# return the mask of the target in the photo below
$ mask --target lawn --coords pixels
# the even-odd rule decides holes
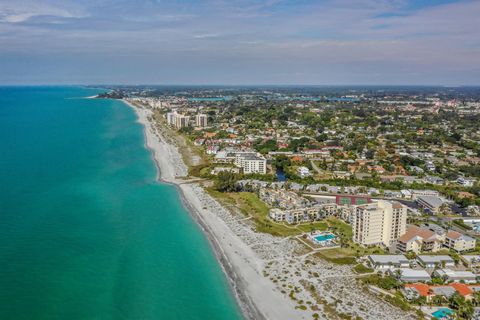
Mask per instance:
[[[342,264],[353,264],[356,262],[356,258],[362,256],[372,254],[381,254],[385,252],[381,248],[377,247],[368,248],[360,246],[352,241],[352,229],[350,225],[334,217],[331,217],[325,220],[329,228],[329,230],[338,235],[341,247],[337,248],[319,251],[318,254],[320,257],[333,263]]]
[[[278,223],[273,221],[268,217],[269,207],[262,201],[258,197],[255,193],[245,192],[223,193],[208,187],[207,191],[215,198],[220,201],[228,207],[234,207],[238,209],[247,217],[252,217],[252,221],[254,221],[256,226],[256,231],[271,234],[277,236],[292,236],[315,230],[326,230],[328,225],[324,222],[317,222],[295,225],[291,225],[284,223]]]

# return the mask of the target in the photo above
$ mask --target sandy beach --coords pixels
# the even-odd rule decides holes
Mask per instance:
[[[281,295],[273,284],[261,274],[263,265],[261,260],[250,247],[245,244],[228,226],[217,214],[220,204],[213,199],[196,183],[190,183],[179,178],[187,176],[188,170],[175,146],[168,144],[149,121],[149,116],[152,112],[148,109],[140,108],[128,102],[123,101],[135,110],[139,121],[144,127],[146,145],[151,151],[158,168],[158,177],[160,181],[176,185],[181,192],[184,203],[206,234],[238,300],[241,309],[246,319],[307,319],[304,312],[297,311],[294,304]]]
[[[349,266],[334,265],[304,251],[303,246],[289,238],[281,238],[255,232],[253,224],[233,208],[227,209],[209,195],[198,182],[187,180],[188,170],[176,146],[167,142],[166,138],[161,135],[151,120],[152,111],[147,108],[135,106],[127,101],[122,100],[135,110],[139,121],[144,127],[146,145],[151,151],[158,168],[158,180],[175,185],[180,192],[184,204],[206,235],[227,277],[245,318],[252,319],[339,319],[338,314],[359,316],[363,319],[413,319],[412,314],[406,313],[362,289],[355,280],[356,276]],[[304,302],[309,308],[300,309]]]

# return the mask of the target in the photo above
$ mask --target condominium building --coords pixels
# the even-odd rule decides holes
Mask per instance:
[[[407,229],[406,233],[401,236],[398,240],[396,247],[398,251],[403,253],[410,252],[414,252],[418,254],[423,251],[436,252],[440,250],[445,239],[445,235],[440,235],[431,230],[424,228],[417,227],[412,225]]]
[[[170,112],[166,114],[167,124],[169,125],[173,125],[171,126],[175,125],[175,120],[177,113],[175,112]]]
[[[175,111],[174,112],[170,112],[166,114],[166,116],[167,124],[173,126],[178,129],[185,128],[183,127],[188,127],[190,124],[190,117],[185,115],[179,114]]]
[[[278,208],[274,208],[270,209],[269,214],[270,218],[275,221],[280,222],[285,221],[290,224],[292,224],[304,222],[321,220],[331,216],[335,216],[341,218],[343,217],[344,213],[350,211],[351,207],[342,206],[334,203],[324,203],[326,204],[321,204],[310,207],[296,208],[295,209],[283,210]]]
[[[175,126],[177,129],[181,129],[189,126],[190,124],[190,117],[188,116],[177,114],[175,117]]]
[[[206,127],[208,123],[208,116],[205,114],[197,114],[195,117],[195,125],[198,127]]]
[[[457,252],[463,252],[471,250],[474,250],[476,245],[476,240],[473,238],[455,231],[451,230],[447,233],[444,246],[448,248]]]
[[[255,173],[266,174],[266,159],[260,155],[253,152],[246,152],[242,153],[237,153],[235,159],[235,164],[243,169],[243,172],[246,174]]]
[[[397,240],[401,235],[405,233],[407,213],[406,207],[399,203],[380,200],[380,201],[356,207],[352,219],[353,241],[362,245],[380,245],[389,246]]]
[[[285,221],[291,224],[299,223],[309,221],[314,221],[320,219],[320,212],[318,207],[303,208],[288,210],[283,210],[276,208],[270,209],[269,214],[270,218],[278,222]]]
[[[308,207],[311,207],[313,204],[307,199],[298,195],[298,194],[294,192],[281,189],[277,190],[269,188],[261,188],[259,191],[259,198],[264,202],[270,206],[277,208],[289,210],[290,209],[296,209]]]

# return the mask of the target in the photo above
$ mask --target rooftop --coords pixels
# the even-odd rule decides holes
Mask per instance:
[[[446,255],[420,255],[419,254],[418,259],[425,263],[433,263],[450,262],[454,262],[454,261],[450,256]]]
[[[394,263],[408,263],[409,260],[403,255],[370,255],[369,258],[375,263],[383,264]]]
[[[428,205],[434,207],[439,207],[443,204],[443,200],[441,198],[434,196],[421,196],[417,198],[424,202]]]
[[[425,240],[435,236],[435,234],[433,231],[415,226],[409,226],[405,234],[400,237],[398,241],[405,242],[403,243],[410,241],[414,238],[418,236]]]

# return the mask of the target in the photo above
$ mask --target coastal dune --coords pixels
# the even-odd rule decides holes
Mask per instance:
[[[271,281],[262,275],[262,270],[264,266],[264,262],[249,245],[238,236],[220,216],[219,212],[225,213],[226,209],[204,191],[198,183],[179,178],[188,176],[188,169],[176,147],[168,143],[164,137],[160,134],[151,120],[152,111],[122,100],[129,106],[135,110],[139,122],[144,126],[145,140],[146,145],[151,151],[158,168],[158,180],[175,185],[181,193],[184,204],[203,230],[209,240],[217,258],[221,265],[229,281],[231,287],[236,297],[245,319],[307,319],[307,313],[295,309],[295,304],[279,291]]]

